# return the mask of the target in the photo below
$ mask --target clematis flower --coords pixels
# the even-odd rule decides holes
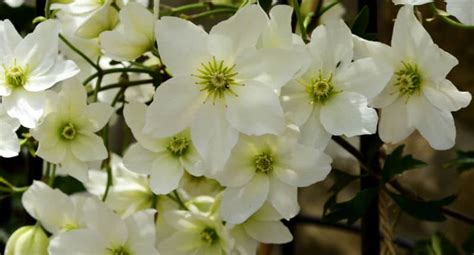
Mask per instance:
[[[3,72],[0,72],[0,96],[2,96],[3,104],[9,116],[18,119],[22,125],[28,128],[34,128],[37,122],[44,112],[44,108],[48,100],[45,91],[60,81],[70,78],[80,71],[74,63],[68,60],[61,60],[58,55],[58,44],[59,22],[51,20],[40,23],[36,28],[34,32],[22,39],[9,20],[0,21],[0,61],[3,67]]]
[[[458,62],[456,58],[438,47],[432,40],[429,34],[417,20],[413,11],[413,6],[403,6],[399,12],[394,27],[391,47],[380,43],[371,42],[355,37],[356,48],[359,56],[372,56],[392,66],[393,70],[390,81],[381,94],[374,99],[371,104],[375,107],[381,108],[381,116],[379,126],[380,138],[387,143],[396,143],[403,140],[417,129],[435,150],[443,150],[451,148],[455,143],[456,130],[451,112],[456,111],[468,105],[471,100],[471,94],[467,92],[461,92],[445,77]]]
[[[291,21],[293,10],[293,8],[287,5],[276,5],[270,10],[269,15],[270,19],[268,19],[267,24],[262,33],[259,39],[258,48],[278,48],[300,50],[304,44],[303,39],[299,35],[292,33]]]
[[[125,119],[128,125],[131,129],[138,143],[131,146],[124,156],[124,163],[129,169],[138,173],[150,175],[150,188],[157,194],[166,194],[176,189],[179,185],[181,179],[185,171],[193,175],[202,176],[201,161],[200,157],[191,141],[189,132],[182,132],[171,137],[163,138],[154,138],[142,132],[145,122],[146,104],[132,102],[125,107],[124,112]]]
[[[22,4],[23,6],[24,0],[5,0],[5,3],[9,6],[13,8],[16,8],[21,6]]]
[[[0,104],[0,141],[2,141],[0,144],[0,157],[11,158],[9,157],[14,157],[18,155],[20,151],[20,141],[17,136],[15,132],[20,126],[19,121],[8,116],[2,104]]]
[[[245,221],[268,201],[284,218],[289,219],[295,216],[299,210],[297,199],[297,188],[308,186],[325,179],[330,170],[331,159],[321,151],[308,146],[298,145],[296,136],[290,132],[283,136],[267,135],[257,137],[241,135],[239,140],[223,170],[214,177],[225,187],[220,208],[221,217],[227,222],[234,224],[239,224]]]
[[[247,5],[239,10],[233,17],[214,26],[208,34],[201,28],[188,21],[173,17],[164,17],[158,22],[156,32],[159,51],[164,63],[174,77],[158,87],[153,102],[147,112],[146,117],[145,132],[157,137],[167,137],[172,136],[190,127],[192,140],[198,151],[207,163],[211,171],[218,171],[228,159],[231,149],[237,143],[239,133],[258,135],[267,133],[278,134],[285,130],[285,121],[278,97],[274,90],[284,85],[300,68],[299,56],[290,50],[276,49],[264,49],[256,50],[256,45],[260,35],[267,24],[267,16],[258,5]]]
[[[22,197],[22,204],[28,214],[34,218],[50,233],[55,234],[85,227],[85,223],[83,217],[83,213],[82,206],[87,198],[82,196],[74,196],[70,197],[57,189],[53,189],[44,183],[39,181],[34,181],[32,185],[24,193]]]
[[[58,164],[70,175],[83,182],[87,181],[88,177],[88,162],[102,160],[108,157],[107,150],[101,138],[94,133],[102,129],[107,123],[113,111],[112,107],[103,103],[94,103],[87,106],[87,94],[84,88],[78,83],[64,84],[61,92],[60,92],[56,108],[46,116],[43,122],[35,129],[31,130],[33,137],[39,141],[39,146],[37,151],[37,155],[46,160],[53,163]]]
[[[428,3],[433,2],[433,0],[393,0],[394,4],[399,5],[422,5]]]
[[[155,26],[156,20],[153,14],[141,4],[133,2],[130,2],[120,11],[119,16],[120,24],[112,31],[107,31],[100,34],[100,44],[106,55],[115,60],[123,61],[136,59],[144,53],[153,49],[155,40]]]
[[[448,13],[454,16],[461,22],[467,25],[474,25],[474,1],[466,0],[446,0],[446,9]]]
[[[113,179],[112,181],[113,185],[109,187],[109,192],[105,203],[119,215],[122,217],[127,217],[137,212],[153,207],[153,194],[149,186],[149,180],[147,175],[138,174],[127,169],[124,165],[121,158],[117,154],[112,154],[110,162]],[[95,195],[100,198],[103,197],[107,184],[107,174],[105,171],[95,170],[91,170],[89,173],[89,181],[84,184],[88,192]]]
[[[55,236],[50,242],[49,251],[49,255],[104,254],[119,254],[123,255],[136,254],[144,254],[155,255],[159,254],[155,248],[155,234],[154,217],[155,211],[150,209],[136,213],[123,220],[109,208],[95,199],[90,199],[85,202],[84,207],[85,212],[84,216],[87,227],[83,229],[68,231]]]
[[[233,240],[229,235],[228,231],[219,219],[208,217],[200,213],[189,211],[175,210],[166,212],[162,215],[165,223],[169,225],[174,229],[174,233],[166,239],[162,240],[158,243],[158,250],[163,254],[188,254],[192,253],[199,254],[229,254],[233,246]]]
[[[243,223],[232,227],[231,234],[234,237],[236,244],[234,249],[240,252],[237,254],[256,254],[258,245],[260,243],[267,243],[280,244],[290,242],[293,238],[291,233],[285,225],[280,221],[282,217],[279,214],[269,203],[265,203],[264,206]]]
[[[307,46],[308,52],[306,56],[309,60],[305,71],[298,77],[282,88],[281,94],[284,108],[290,118],[301,130],[301,143],[324,149],[332,135],[344,135],[349,137],[375,133],[378,119],[376,111],[368,106],[368,99],[377,95],[388,81],[392,72],[388,65],[371,58],[362,59],[352,62],[353,56],[353,45],[350,30],[342,20],[331,20],[324,25],[318,26],[312,34],[311,41]]]

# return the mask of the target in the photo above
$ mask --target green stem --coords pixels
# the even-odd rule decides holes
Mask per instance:
[[[100,76],[101,75],[106,75],[114,73],[124,73],[128,72],[135,73],[146,73],[151,75],[152,76],[155,74],[153,70],[150,70],[142,68],[134,68],[127,67],[123,68],[114,68],[103,70],[98,71],[85,79],[83,83],[85,85],[86,85],[94,79]]]
[[[293,0],[293,4],[295,12],[297,19],[298,26],[302,37],[305,42],[307,41],[307,33],[304,24],[304,19],[302,16],[301,9],[298,0]]]
[[[447,16],[443,13],[437,8],[435,3],[434,2],[430,4],[430,5],[434,15],[437,17],[441,18],[442,21],[450,25],[458,28],[470,30],[474,30],[474,26],[470,25],[466,25],[457,21],[456,21],[451,18]]]
[[[142,80],[132,81],[128,82],[126,88],[131,87],[143,85],[150,84],[152,84],[154,80],[153,79],[149,79],[147,80]],[[124,87],[123,84],[119,83],[116,83],[107,85],[101,87],[99,91],[103,91],[112,89],[116,88],[120,88]]]
[[[92,66],[98,71],[102,71],[101,70],[100,66],[99,66],[81,51],[77,48],[71,43],[61,34],[59,34],[59,38],[70,48],[79,55]]]
[[[173,8],[165,12],[164,11],[162,16],[170,16],[174,15],[193,10],[206,8],[211,9],[217,9],[222,8],[233,9],[236,11],[238,8],[234,6],[225,4],[214,4],[210,2],[201,2],[199,3],[195,3],[182,6]]]
[[[107,149],[108,153],[108,158],[103,161],[102,165],[102,169],[105,167],[107,174],[107,179],[106,188],[102,198],[102,202],[103,200],[105,202],[109,193],[110,188],[113,184],[113,179],[112,170],[110,164],[110,158],[109,137],[109,125],[107,124],[104,129],[103,131],[103,135],[104,143]]]
[[[236,10],[232,9],[214,9],[216,10],[212,10],[189,16],[183,16],[184,19],[191,20],[206,17],[218,14],[224,14],[229,13],[227,14],[232,14],[236,12]]]
[[[48,19],[50,18],[50,12],[51,0],[46,0],[45,2],[45,6],[44,10],[45,18]]]
[[[175,189],[173,192],[173,193],[176,199],[176,201],[182,209],[188,210],[187,206],[185,204],[181,198],[179,194]]]

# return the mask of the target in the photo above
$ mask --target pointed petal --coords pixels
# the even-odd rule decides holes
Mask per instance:
[[[282,217],[288,220],[292,218],[297,215],[300,209],[298,203],[297,192],[297,188],[282,182],[278,178],[272,177],[274,178],[270,178],[270,188],[268,200],[276,210],[280,213]]]
[[[381,114],[379,126],[379,134],[381,139],[386,143],[397,143],[403,140],[407,137],[413,132],[415,128],[410,123],[408,117],[407,106],[404,99],[399,99],[392,104],[386,107],[381,110]]]
[[[184,170],[180,163],[179,159],[169,154],[165,153],[161,153],[155,160],[152,167],[150,181],[150,186],[155,194],[167,194],[176,189],[179,185],[180,180],[184,173]]]
[[[71,150],[75,157],[82,161],[89,161],[102,160],[108,158],[108,153],[103,141],[101,137],[91,133],[79,133],[73,141],[70,142],[70,146]]]
[[[321,123],[320,112],[321,112],[320,107],[315,107],[307,120],[300,128],[300,133],[301,131],[299,142],[305,145],[311,146],[322,150],[326,148],[332,136],[325,128]]]
[[[423,89],[423,93],[430,103],[440,109],[450,111],[457,111],[462,108],[467,107],[471,101],[472,97],[469,92],[465,92],[459,91],[449,80],[445,80],[439,85],[438,89],[433,86],[425,86]]]
[[[285,225],[279,221],[261,221],[251,220],[243,225],[246,232],[252,237],[260,242],[265,243],[269,243],[280,244],[289,242],[293,240],[293,237],[291,233]]]

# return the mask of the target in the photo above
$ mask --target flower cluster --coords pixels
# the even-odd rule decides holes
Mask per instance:
[[[455,129],[452,113],[470,104],[471,94],[459,90],[445,77],[457,63],[457,59],[438,47],[416,18],[411,5],[402,7],[395,22],[391,46],[358,38],[341,19],[332,17],[315,29],[308,38],[293,33],[291,26],[292,8],[286,5],[273,6],[268,15],[258,4],[247,4],[235,9],[235,14],[207,31],[187,19],[164,15],[159,19],[142,4],[135,2],[85,0],[53,3],[54,16],[40,23],[33,32],[22,38],[8,20],[0,22],[0,58],[4,71],[0,73],[0,157],[13,157],[20,153],[20,140],[15,132],[21,125],[29,130],[22,143],[31,143],[37,155],[60,174],[68,175],[83,183],[87,192],[69,195],[36,180],[23,195],[22,202],[25,210],[38,221],[37,225],[19,229],[10,239],[5,254],[111,254],[115,255],[182,254],[255,254],[259,243],[284,243],[292,240],[292,236],[281,220],[289,220],[299,213],[298,189],[324,180],[331,170],[332,159],[324,151],[333,136],[354,137],[378,133],[385,143],[399,143],[417,129],[434,149],[444,150],[455,146]],[[41,241],[30,247],[29,253],[14,251],[21,241],[29,238]],[[124,122],[130,130],[119,130],[124,136],[114,134],[114,127]],[[48,171],[47,179],[54,180],[55,171]],[[124,150],[116,149],[122,142]]]

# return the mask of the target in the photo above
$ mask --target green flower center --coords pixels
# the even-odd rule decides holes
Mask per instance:
[[[402,62],[403,66],[400,70],[395,73],[396,77],[395,87],[397,87],[401,96],[406,96],[404,95],[410,96],[416,93],[420,93],[422,82],[422,77],[420,73],[416,64],[413,64]]]
[[[174,136],[169,143],[167,147],[168,151],[172,153],[175,156],[180,156],[184,155],[187,151],[190,145],[190,140],[185,137],[180,137]]]
[[[210,227],[206,227],[200,234],[201,240],[206,243],[212,245],[210,244],[214,244],[219,238],[217,233],[215,229]]]
[[[305,84],[306,88],[306,92],[307,92],[310,98],[310,103],[312,104],[323,103],[327,101],[331,96],[339,92],[335,90],[335,88],[331,78],[333,78],[332,73],[328,78],[324,78],[322,74],[320,73],[318,77],[313,78],[309,83]]]
[[[130,255],[133,253],[130,253],[126,247],[122,246],[119,247],[110,249],[107,250],[109,250],[109,254],[112,255]]]
[[[4,67],[6,83],[12,87],[13,88],[23,87],[25,85],[27,78],[27,68],[25,69],[15,64],[12,67],[8,68]]]
[[[266,174],[272,171],[273,170],[274,160],[273,156],[271,154],[267,153],[262,153],[258,155],[257,155],[254,160],[254,165],[257,172]]]
[[[72,140],[76,137],[77,133],[75,126],[71,123],[68,123],[64,125],[61,130],[61,137],[66,140]]]
[[[212,60],[206,63],[201,63],[201,68],[197,70],[197,74],[192,75],[199,80],[195,83],[203,87],[202,88],[201,91],[205,91],[207,93],[206,102],[208,98],[212,98],[214,103],[217,99],[222,99],[227,92],[236,96],[238,95],[232,90],[232,86],[240,85],[235,81],[235,77],[239,74],[234,70],[236,65],[229,66],[225,65],[224,61],[217,61],[215,57],[213,57]]]

